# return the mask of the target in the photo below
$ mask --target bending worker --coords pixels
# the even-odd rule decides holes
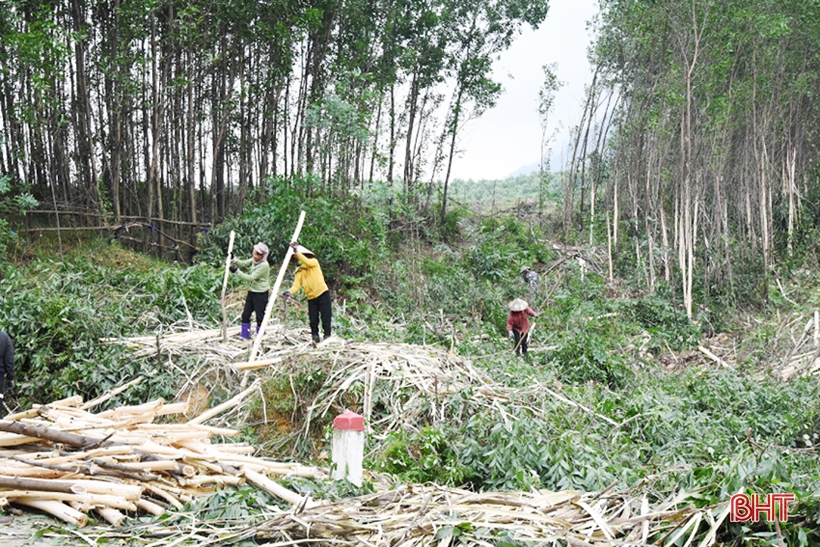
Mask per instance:
[[[309,322],[313,343],[319,343],[319,321],[320,316],[325,340],[331,337],[331,320],[332,314],[330,293],[324,279],[320,265],[313,252],[293,241],[290,245],[295,250],[291,262],[298,261],[298,265],[295,275],[294,282],[290,290],[286,290],[282,293],[283,297],[295,295],[301,287],[304,291],[308,301]]]
[[[510,311],[507,321],[507,329],[509,337],[515,343],[515,353],[518,355],[522,354],[526,356],[528,352],[528,338],[529,324],[527,316],[538,317],[537,313],[529,307],[526,301],[516,298],[508,304]]]

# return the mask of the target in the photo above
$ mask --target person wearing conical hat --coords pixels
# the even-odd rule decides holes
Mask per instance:
[[[232,264],[229,269],[234,274],[248,283],[249,288],[241,318],[241,326],[240,337],[245,340],[250,339],[251,317],[255,311],[257,323],[256,332],[258,333],[263,321],[265,311],[269,300],[270,284],[270,267],[267,261],[269,250],[265,243],[259,242],[253,247],[252,258],[246,259],[237,259],[232,256]],[[249,268],[248,273],[243,272],[239,268]]]
[[[527,316],[538,317],[537,313],[529,307],[527,302],[519,298],[516,298],[508,304],[510,311],[507,321],[507,329],[509,337],[514,342],[516,355],[527,355],[528,349],[528,338],[529,324]]]
[[[293,260],[297,261],[298,265],[292,287],[282,293],[283,297],[294,295],[302,288],[308,300],[309,321],[312,339],[315,345],[320,341],[319,332],[320,317],[325,341],[331,337],[331,330],[332,311],[330,293],[324,279],[320,265],[313,252],[293,241],[290,245],[294,251]]]

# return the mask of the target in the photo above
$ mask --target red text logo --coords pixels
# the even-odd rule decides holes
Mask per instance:
[[[788,502],[796,500],[796,496],[792,493],[779,493],[767,494],[764,498],[753,494],[751,497],[743,493],[739,493],[732,496],[730,500],[730,518],[731,522],[739,522],[756,521],[761,519],[761,513],[766,521],[771,521],[778,520],[782,522],[788,520]]]

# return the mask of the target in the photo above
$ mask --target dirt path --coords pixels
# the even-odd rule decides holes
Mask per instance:
[[[6,515],[0,515],[0,546],[5,547],[74,547],[88,544],[78,537],[60,533],[61,524],[53,519],[41,515],[25,514],[21,516]]]

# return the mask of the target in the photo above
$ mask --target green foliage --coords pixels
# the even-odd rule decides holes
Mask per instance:
[[[466,181],[459,179],[452,181],[450,191],[453,199],[472,206],[479,206],[485,209],[501,210],[523,201],[538,203],[543,191],[549,203],[555,203],[560,195],[560,187],[558,174],[547,172],[543,175],[546,180],[542,179],[540,171],[529,174],[495,180]]]
[[[382,221],[382,216],[354,198],[343,200],[315,190],[309,201],[303,198],[307,186],[312,182],[308,179],[287,180],[279,178],[270,178],[260,192],[270,194],[262,204],[250,206],[242,217],[227,220],[202,237],[198,262],[215,265],[224,263],[230,231],[235,231],[234,254],[239,257],[249,256],[253,245],[260,241],[265,242],[270,248],[269,263],[280,264],[302,209],[306,211],[306,219],[298,239],[300,243],[315,253],[320,263],[327,282],[333,289],[342,289],[353,283],[363,283],[376,273],[385,248],[386,229]]]
[[[391,432],[375,463],[379,470],[391,473],[406,481],[417,483],[435,482],[441,484],[459,485],[463,483],[467,474],[467,468],[460,463],[448,431],[431,427],[427,427],[416,433],[401,434]]]
[[[558,372],[558,377],[565,383],[580,383],[591,381],[605,384],[613,389],[624,386],[630,376],[630,369],[625,365],[616,348],[611,343],[611,339],[597,335],[586,329],[566,333],[564,337],[557,340],[559,348],[552,352],[551,360]]]
[[[212,494],[196,498],[183,509],[187,513],[195,513],[197,519],[208,521],[240,522],[250,524],[263,518],[263,512],[269,508],[288,509],[289,505],[264,491],[250,486],[242,487],[229,487],[218,490]],[[176,517],[166,521],[169,525]]]
[[[18,243],[17,233],[11,229],[10,225],[6,219],[9,215],[24,214],[26,210],[34,208],[39,204],[26,190],[11,197],[12,191],[11,180],[9,176],[4,174],[0,174],[0,214],[4,218],[0,218],[0,264],[5,263],[8,258],[9,250]]]
[[[656,353],[669,348],[676,350],[691,348],[696,345],[700,337],[700,333],[695,325],[689,322],[684,311],[675,306],[669,297],[663,297],[664,293],[668,294],[668,290],[661,286],[657,292],[633,299],[625,299],[617,304],[616,308],[623,314],[624,318],[635,323],[651,335],[651,341],[648,349]]]
[[[114,246],[100,245],[76,250],[61,263],[42,258],[18,267],[8,266],[0,287],[5,306],[0,307],[0,324],[13,337],[16,353],[17,393],[20,404],[41,403],[77,394],[90,398],[137,377],[143,378],[141,384],[123,395],[142,401],[158,397],[172,398],[176,388],[173,377],[162,373],[163,362],[130,359],[122,346],[103,342],[102,339],[156,332],[176,322],[188,322],[189,314],[198,320],[216,322],[221,313],[218,298],[221,287],[221,272],[202,266],[186,268],[145,261]]]

